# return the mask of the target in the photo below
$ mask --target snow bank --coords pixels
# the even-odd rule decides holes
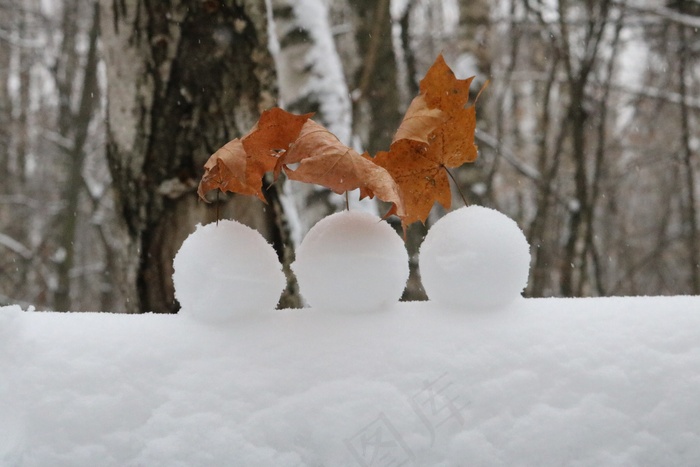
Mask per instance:
[[[504,465],[698,465],[700,456],[700,297],[524,300],[491,313],[469,314],[443,309],[431,303],[400,303],[382,313],[352,315],[310,309],[260,312],[243,321],[213,326],[175,315],[142,315],[22,313],[18,307],[0,308],[0,391],[0,465],[17,466],[194,466],[350,466],[398,464],[423,466]]]

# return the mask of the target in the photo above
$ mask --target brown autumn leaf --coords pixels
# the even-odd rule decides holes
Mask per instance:
[[[477,149],[474,143],[476,117],[475,106],[465,107],[469,99],[469,88],[473,78],[463,80],[457,79],[440,54],[421,82],[419,95],[412,101],[388,151],[379,152],[374,158],[362,155],[345,146],[325,128],[309,119],[310,115],[295,115],[276,108],[264,112],[255,127],[242,138],[231,141],[212,155],[205,165],[205,172],[199,187],[200,197],[212,189],[257,195],[263,201],[262,180],[265,173],[274,169],[276,177],[283,168],[290,179],[326,186],[338,194],[358,188],[361,197],[375,197],[394,204],[387,215],[396,214],[401,218],[404,227],[415,221],[425,221],[436,201],[449,209],[451,198],[448,169],[476,159]]]
[[[474,77],[463,79],[457,79],[450,67],[446,63],[442,54],[439,54],[435,61],[426,74],[420,83],[420,94],[424,95],[429,108],[438,108],[449,113],[454,110],[463,109],[469,100],[469,91],[471,83]]]
[[[240,139],[237,138],[230,141],[214,153],[207,161],[204,166],[205,172],[200,182],[198,189],[198,193],[201,198],[206,201],[205,194],[211,190],[219,188],[223,193],[229,191],[249,195],[254,195],[256,191],[245,183],[245,171],[246,155]]]
[[[313,114],[298,115],[287,112],[279,108],[273,108],[263,112],[257,124],[243,137],[234,139],[215,152],[204,165],[205,172],[200,182],[197,194],[206,201],[205,194],[212,189],[220,189],[223,193],[228,191],[248,195],[254,195],[266,202],[262,189],[262,179],[265,173],[274,169],[280,154],[284,153],[298,136],[303,125]]]
[[[440,54],[420,84],[420,94],[413,102],[422,98],[423,102],[411,106],[394,138],[389,151],[379,151],[373,161],[388,170],[399,185],[406,213],[401,219],[404,227],[416,221],[425,222],[436,201],[448,209],[451,204],[451,194],[447,170],[475,160],[477,156],[477,149],[474,143],[474,133],[476,125],[475,106],[464,107],[469,99],[469,87],[473,78],[463,80],[457,79]],[[427,110],[439,110],[441,114],[432,114],[432,118],[420,118],[423,124],[416,126],[417,117],[411,112],[416,111],[424,113],[423,104]]]
[[[242,140],[243,147],[247,156],[245,171],[246,184],[251,187],[262,197],[262,180],[265,173],[274,170],[280,155],[285,153],[293,142],[297,139],[304,124],[314,113],[298,115],[287,112],[279,108],[273,108],[263,112],[256,126]]]
[[[402,121],[393,138],[393,141],[404,139],[409,139],[428,144],[428,136],[440,125],[444,123],[448,120],[448,115],[438,108],[429,108],[424,95],[421,94],[414,98],[406,112]]]
[[[474,77],[461,80],[456,77],[445,61],[441,53],[420,83],[420,90],[430,108],[438,107],[448,115],[447,121],[441,126],[435,134],[435,139],[431,142],[432,150],[441,154],[445,167],[454,168],[468,162],[473,162],[477,157],[477,148],[473,141],[476,127],[476,110],[474,105],[464,108],[469,100],[469,89]]]
[[[431,158],[430,148],[429,144],[407,139],[403,139],[392,143],[390,151],[380,151],[374,158],[375,163],[384,168],[391,174],[400,188],[405,211],[401,219],[404,227],[414,222],[419,221],[425,222],[436,200],[448,209],[451,203],[451,195],[448,177],[440,161]],[[400,153],[400,157],[395,156]]]
[[[387,170],[377,165],[367,156],[360,155],[352,149],[344,145],[327,128],[309,119],[302,128],[298,138],[280,158],[275,169],[277,174],[283,168],[289,179],[322,185],[339,194],[359,188],[361,197],[376,197],[384,201],[393,203],[392,211],[404,216],[403,205],[397,184]],[[294,164],[299,164],[295,169],[290,168]]]

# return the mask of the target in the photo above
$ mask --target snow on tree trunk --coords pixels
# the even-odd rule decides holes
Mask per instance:
[[[271,0],[275,30],[278,47],[274,55],[279,74],[280,98],[288,110],[294,112],[316,112],[315,119],[324,125],[342,141],[347,144],[351,135],[351,104],[341,62],[334,44],[326,4],[321,0]]]
[[[273,21],[273,54],[279,77],[280,100],[287,110],[297,113],[315,112],[314,119],[329,129],[345,144],[350,144],[352,129],[352,107],[340,57],[336,48],[331,30],[328,7],[323,0],[269,0]],[[300,243],[302,237],[318,220],[335,211],[345,201],[325,188],[292,182],[285,185],[286,204],[290,213],[293,209],[298,215],[293,230],[296,245]]]

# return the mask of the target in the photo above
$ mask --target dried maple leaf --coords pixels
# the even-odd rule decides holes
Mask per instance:
[[[257,124],[242,141],[243,147],[247,155],[245,174],[246,184],[254,189],[262,196],[262,179],[265,173],[274,169],[278,161],[280,155],[285,153],[289,147],[298,137],[303,126],[314,113],[298,115],[287,112],[279,108],[273,108],[263,112]]]
[[[205,172],[200,182],[198,189],[199,196],[206,201],[205,194],[209,191],[217,188],[224,192],[229,191],[249,195],[255,194],[255,190],[245,183],[245,173],[246,155],[241,140],[237,138],[230,141],[214,153],[207,161],[204,166]]]
[[[322,185],[339,194],[359,188],[361,197],[376,197],[384,201],[393,203],[392,211],[400,215],[404,214],[403,205],[397,184],[387,170],[377,165],[368,157],[361,156],[357,152],[341,143],[328,129],[309,119],[302,128],[298,138],[280,158],[275,169],[277,173],[283,168],[289,179]],[[294,164],[299,164],[295,169],[288,167]]]
[[[420,94],[425,96],[426,102],[430,108],[438,108],[449,113],[450,111],[462,109],[469,102],[469,91],[471,83],[474,77],[463,79],[457,79],[450,67],[446,63],[441,53],[427,72],[425,76],[420,83]]]
[[[477,157],[477,148],[474,142],[474,135],[476,127],[476,110],[474,105],[464,108],[469,100],[469,90],[473,77],[462,80],[456,78],[453,72],[445,62],[444,57],[440,54],[420,84],[420,90],[430,108],[439,108],[448,115],[446,122],[440,126],[434,135],[434,139],[431,143],[431,150],[441,154],[445,167],[457,167],[465,163],[474,161]]]
[[[205,173],[201,180],[198,192],[203,197],[206,191],[213,189],[256,195],[263,200],[262,179],[265,173],[274,169],[276,176],[283,169],[290,179],[323,185],[338,193],[359,189],[361,197],[375,197],[394,204],[388,214],[398,214],[404,227],[415,221],[425,221],[435,202],[449,208],[452,201],[447,169],[475,160],[478,151],[474,143],[476,117],[474,105],[464,108],[469,99],[469,88],[473,78],[463,80],[457,79],[440,54],[420,84],[420,94],[412,101],[388,151],[380,152],[373,158],[358,153],[344,145],[328,130],[309,119],[311,114],[295,115],[276,108],[264,112],[255,127],[243,137],[231,141],[212,155],[205,165]]]
[[[464,107],[469,99],[469,87],[473,78],[463,80],[457,79],[440,54],[420,84],[420,95],[414,100],[395,135],[389,151],[380,151],[374,158],[375,163],[387,169],[399,185],[406,212],[402,219],[403,228],[416,221],[425,222],[436,201],[448,209],[451,204],[451,194],[447,170],[475,160],[477,156],[477,149],[474,143],[474,133],[476,125],[475,106]]]
[[[403,139],[409,139],[424,143],[428,143],[428,137],[439,125],[445,123],[448,119],[448,115],[438,108],[432,108],[428,107],[428,103],[423,95],[418,95],[411,103],[402,121],[393,138],[393,142]]]
[[[234,139],[215,152],[204,165],[205,172],[198,187],[198,194],[203,200],[206,192],[217,188],[224,192],[228,191],[248,195],[254,195],[266,202],[262,189],[262,179],[265,173],[274,169],[280,154],[284,153],[298,136],[302,127],[312,114],[296,115],[275,107],[263,112],[257,124],[243,137]]]
[[[405,210],[401,220],[404,227],[419,220],[424,222],[436,201],[449,208],[451,201],[451,195],[448,177],[440,160],[433,159],[429,149],[429,144],[407,139],[403,139],[392,143],[390,151],[380,151],[374,158],[374,162],[378,165],[385,168],[393,177],[400,188]],[[400,157],[395,156],[400,153]]]

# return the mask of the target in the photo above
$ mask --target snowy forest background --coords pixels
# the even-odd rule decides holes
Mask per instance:
[[[345,205],[342,197],[288,182],[270,185],[268,206],[248,197],[223,196],[208,205],[197,200],[195,192],[205,159],[220,146],[250,129],[262,110],[278,104],[293,112],[317,111],[315,118],[347,143],[370,152],[386,148],[422,76],[440,51],[460,78],[477,75],[475,91],[490,80],[477,105],[479,160],[453,173],[471,202],[496,208],[518,221],[531,244],[532,262],[527,297],[700,294],[699,170],[700,50],[700,1],[614,0],[585,1],[547,0],[233,0],[219,1],[53,0],[0,0],[0,305],[15,304],[53,310],[97,310],[119,312],[176,312],[171,276],[173,255],[197,223],[233,217],[262,231],[288,267],[295,245],[314,222]],[[415,271],[416,253],[427,228],[413,224],[407,242],[414,268],[404,299],[425,298]],[[291,280],[281,306],[299,306],[299,296]],[[442,215],[437,207],[430,222]]]

